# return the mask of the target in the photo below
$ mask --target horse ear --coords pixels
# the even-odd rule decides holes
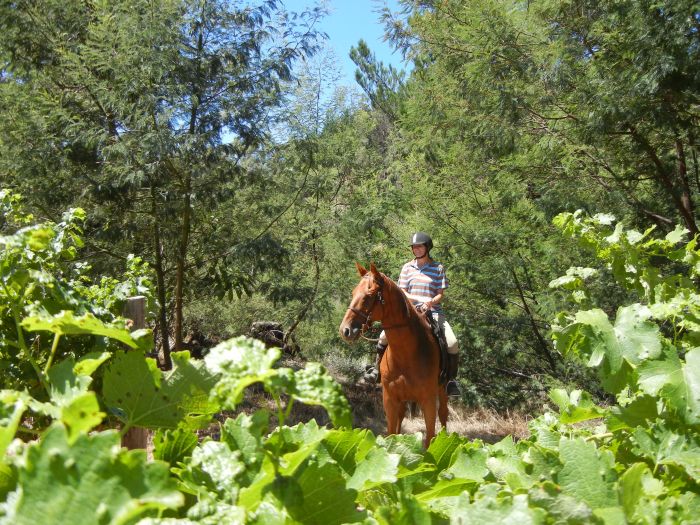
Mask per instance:
[[[373,262],[372,264],[371,262],[370,266],[370,270],[372,274],[376,276],[377,274],[378,276],[379,272],[376,268]]]
[[[367,271],[360,263],[356,262],[356,267],[360,276],[364,276],[367,272]]]

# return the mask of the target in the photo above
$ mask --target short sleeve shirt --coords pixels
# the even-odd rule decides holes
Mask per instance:
[[[417,306],[431,299],[440,293],[449,286],[443,265],[435,260],[419,267],[415,259],[405,264],[402,268],[398,283],[399,287],[406,291],[413,304]],[[441,305],[437,304],[432,308],[436,311],[442,311]]]

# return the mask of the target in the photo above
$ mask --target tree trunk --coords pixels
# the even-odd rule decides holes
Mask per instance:
[[[677,210],[681,216],[686,226],[693,236],[699,233],[693,210],[692,200],[687,182],[687,173],[685,173],[685,157],[683,153],[682,143],[679,154],[679,162],[683,172],[679,170],[680,188],[675,184],[671,175],[665,167],[652,146],[647,140],[638,133],[634,126],[629,126],[630,131],[633,138],[645,151],[654,165],[656,172],[656,178],[671,198]],[[677,139],[676,146],[678,153],[679,142]]]
[[[682,141],[678,137],[676,140],[676,150],[678,157],[678,169],[681,185],[681,193],[680,197],[683,208],[692,219],[694,225],[695,223],[695,217],[694,208],[691,196],[691,190],[688,177],[686,158]],[[691,228],[691,231],[694,235],[699,232],[696,225],[694,232]]]
[[[133,322],[131,330],[135,330],[145,328],[145,308],[146,304],[145,297],[141,296],[128,298],[124,308],[124,316]],[[130,450],[139,449],[147,449],[148,439],[148,430],[141,427],[130,427],[122,437],[122,445]]]
[[[510,268],[510,271],[515,283],[524,309],[529,319],[532,329],[537,340],[542,354],[547,360],[552,373],[556,373],[556,361],[546,341],[540,332],[533,314],[528,304],[516,272],[514,268]]]
[[[184,203],[181,218],[181,234],[178,248],[176,274],[175,293],[175,319],[174,324],[175,350],[178,351],[182,348],[183,340],[183,301],[185,282],[185,275],[187,267],[186,262],[189,240],[191,217],[191,192],[192,176],[186,165],[183,170],[183,199]],[[202,94],[201,87],[198,83],[192,98],[190,111],[189,132],[193,136],[197,130],[198,108]],[[203,32],[203,22],[198,25],[197,52],[197,80],[201,79],[201,58],[204,47]]]
[[[172,366],[170,355],[169,332],[167,317],[166,289],[163,262],[162,245],[157,200],[155,185],[151,185],[151,189],[153,228],[153,245],[156,277],[157,295],[159,305],[158,316],[158,320],[159,330],[161,334],[161,346],[158,350],[158,358],[159,366],[168,371]]]
[[[183,341],[183,301],[185,281],[185,274],[186,260],[189,238],[191,215],[191,179],[189,174],[185,174],[184,202],[184,206],[181,217],[182,218],[181,233],[178,249],[176,274],[175,293],[175,323],[174,327],[175,345],[175,350],[180,351]]]

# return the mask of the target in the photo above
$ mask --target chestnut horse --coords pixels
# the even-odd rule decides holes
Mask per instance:
[[[356,341],[374,321],[381,321],[389,343],[380,365],[381,382],[383,389],[383,403],[387,421],[387,434],[400,433],[402,422],[405,416],[407,402],[415,401],[421,408],[427,429],[424,444],[426,449],[435,434],[436,411],[443,427],[446,427],[448,411],[446,389],[439,384],[440,362],[440,352],[438,344],[424,315],[417,311],[403,291],[390,279],[379,272],[372,263],[369,271],[356,263],[361,279],[353,291],[351,302],[339,328],[341,337],[348,342]],[[439,400],[439,409],[435,406]]]

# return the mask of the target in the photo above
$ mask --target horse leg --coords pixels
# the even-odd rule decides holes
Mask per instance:
[[[433,395],[427,398],[429,399],[424,399],[420,404],[424,416],[424,420],[426,428],[426,434],[423,447],[427,449],[435,435],[436,411],[436,399]]]
[[[447,420],[448,416],[448,398],[444,387],[440,387],[438,390],[438,398],[439,402],[438,415],[442,428],[446,429]]]
[[[403,419],[405,411],[405,403],[400,403],[393,401],[387,393],[387,389],[384,387],[383,402],[387,423],[387,435],[400,433],[401,423]]]
[[[397,403],[397,423],[396,432],[397,434],[401,433],[401,426],[406,414],[406,410],[407,406],[406,402]]]

